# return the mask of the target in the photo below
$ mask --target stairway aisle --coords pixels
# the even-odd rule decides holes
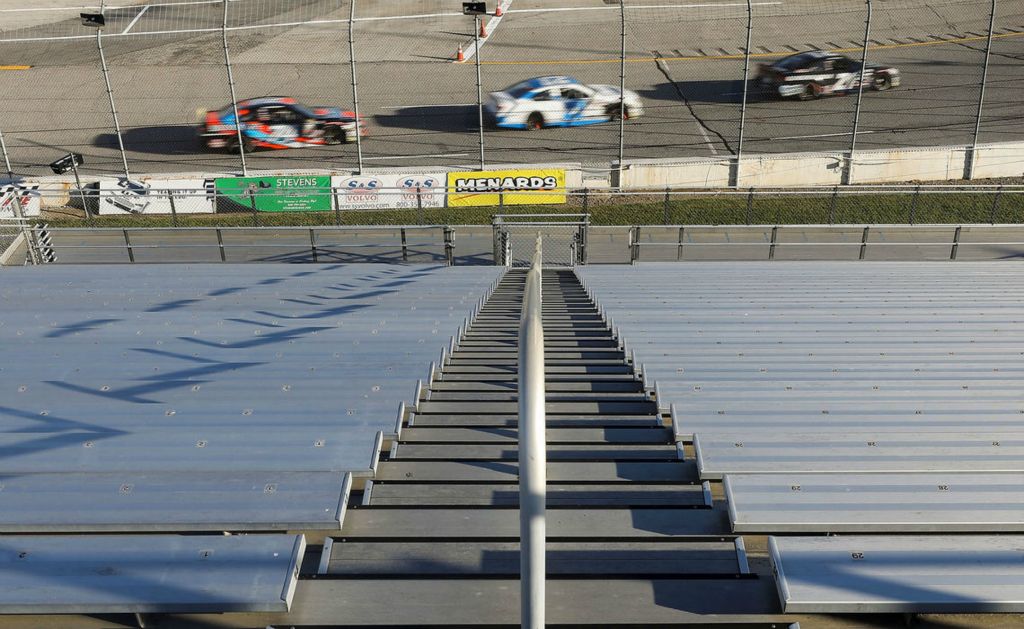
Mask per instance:
[[[546,345],[548,494],[547,528],[548,622],[584,625],[707,622],[778,622],[774,584],[748,572],[741,541],[729,532],[725,513],[712,507],[709,489],[699,483],[694,463],[685,460],[615,339],[571,269],[543,271],[543,313]],[[326,545],[321,578],[345,580],[350,592],[352,614],[342,622],[357,625],[518,625],[517,342],[525,271],[511,270],[497,287],[409,417],[389,455],[383,458],[359,505],[348,510],[341,535]]]

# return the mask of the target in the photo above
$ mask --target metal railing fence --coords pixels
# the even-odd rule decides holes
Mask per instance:
[[[379,25],[446,24],[452,19],[451,4],[435,0],[408,3],[408,14],[382,15],[379,5],[354,0],[319,0],[289,9],[259,0],[168,0],[151,6],[98,6],[108,25],[92,32],[61,12],[52,24],[0,30],[0,58],[18,59],[26,47],[45,42],[77,55],[65,61],[43,56],[40,64],[76,75],[94,63],[99,90],[76,96],[75,105],[63,108],[58,131],[4,119],[2,126],[14,140],[17,170],[38,169],[48,162],[16,155],[39,150],[41,144],[77,149],[85,144],[117,152],[101,172],[129,175],[150,169],[154,162],[188,164],[177,171],[191,171],[199,162],[248,173],[256,157],[265,164],[289,163],[295,156],[286,151],[271,155],[248,155],[235,117],[240,147],[236,155],[202,160],[184,146],[196,121],[182,122],[179,115],[159,114],[150,102],[176,100],[160,84],[170,81],[200,81],[211,102],[193,94],[184,109],[221,107],[228,99],[235,113],[242,99],[281,91],[268,70],[285,59],[290,66],[323,70],[302,98],[350,102],[358,114],[363,99],[375,97],[374,109],[394,109],[399,95],[370,84],[360,91],[359,76],[381,76],[381,59],[390,59]],[[904,60],[890,50],[908,51],[939,45],[961,46],[947,87],[956,90],[958,103],[913,100],[911,107],[950,108],[947,118],[956,120],[958,142],[968,146],[964,177],[974,178],[978,141],[1006,135],[1019,116],[1006,110],[1015,100],[1007,69],[990,63],[994,48],[1007,38],[1022,36],[1019,10],[996,0],[949,0],[930,4],[913,0],[881,3],[828,0],[805,10],[774,2],[729,3],[682,8],[667,0],[609,0],[619,14],[616,32],[605,32],[601,43],[588,36],[586,46],[595,50],[596,58],[565,62],[561,65],[616,62],[619,72],[602,80],[646,90],[647,73],[639,64],[656,65],[667,76],[687,108],[704,93],[669,72],[668,62],[718,63],[736,74],[715,80],[732,90],[724,102],[730,109],[710,122],[694,115],[704,141],[680,140],[674,156],[707,155],[704,144],[723,150],[737,164],[754,142],[771,151],[780,141],[750,126],[775,124],[776,115],[751,98],[757,87],[751,66],[816,46],[849,55],[856,63]],[[877,146],[882,131],[911,132],[916,128],[885,129],[887,111],[870,108],[863,98],[865,83],[862,69],[851,81],[856,103],[828,112],[830,132],[820,135],[844,155],[845,182],[865,134]],[[644,157],[649,134],[642,119],[626,121],[621,115],[614,141],[572,140],[590,161],[600,156],[615,172],[626,158]],[[469,151],[479,138],[479,164],[508,162],[507,153],[517,150],[499,135],[483,131],[484,98],[476,98],[463,128],[444,128],[465,140],[459,149]],[[364,166],[386,162],[393,135],[355,136],[355,151],[331,146],[313,157],[303,156],[306,163],[333,161],[362,173]],[[224,68],[207,57],[153,64],[135,53],[142,44],[158,49],[167,42],[220,36]],[[713,49],[631,52],[627,32],[640,39],[650,34],[649,47],[681,46],[679,37],[662,42],[665,24],[677,24],[679,33],[721,32]],[[527,63],[518,58],[484,60],[474,53],[478,88],[497,89],[507,80],[503,64]],[[943,22],[933,33],[901,32],[911,10],[941,14]],[[499,17],[465,18],[465,45],[480,54],[489,40],[478,35]],[[441,106],[421,115],[434,121],[410,120],[405,136],[430,136],[449,115]],[[805,19],[811,42],[777,43],[779,24]],[[573,25],[554,12],[542,23],[567,51],[580,42],[561,40]],[[48,11],[26,1],[4,11],[7,20]],[[490,1],[489,10],[503,9],[511,22],[499,28],[516,30],[516,10],[511,0]],[[12,86],[2,98],[17,99],[33,86],[12,75]],[[853,39],[823,35],[839,21],[850,34],[854,25],[864,27]],[[651,103],[652,117],[666,115],[680,103]],[[252,54],[252,37],[281,42]],[[308,49],[346,52],[329,59],[305,54]],[[452,153],[452,163],[474,162],[471,153]],[[469,100],[469,91],[448,94],[453,103]],[[157,76],[157,87],[142,87],[139,78]],[[935,122],[935,133],[949,132],[949,121]],[[401,32],[413,40],[429,26]],[[437,73],[450,73],[444,59],[437,59]],[[110,137],[90,141],[107,124]],[[403,123],[389,118],[384,127],[400,127]],[[104,120],[94,115],[105,107]],[[543,58],[529,63],[555,63]],[[444,156],[430,155],[429,164]]]
[[[723,226],[691,225],[646,227],[634,226],[628,228],[627,237],[628,259],[621,262],[705,260],[808,260],[815,259],[850,260],[957,260],[962,248],[968,248],[973,252],[972,259],[1024,259],[1024,231],[1017,225],[852,225],[811,225]],[[874,256],[874,251],[882,251],[886,257]],[[645,233],[645,229],[656,230],[655,234]]]
[[[72,255],[72,259],[88,262],[87,254],[95,255],[95,261],[110,262],[117,259],[126,263],[146,262],[146,253],[159,252],[171,257],[163,261],[193,261],[199,259],[224,262],[240,261],[238,257],[231,255],[233,251],[257,252],[257,261],[307,261],[311,262],[356,261],[408,262],[418,260],[442,260],[448,266],[454,265],[455,231],[449,225],[380,227],[368,226],[277,227],[252,228],[248,227],[89,227],[69,228],[29,227],[32,244],[50,240],[52,235],[58,235],[60,244],[47,246]]]
[[[42,217],[54,227],[219,227],[389,225],[452,225],[491,224],[497,215],[510,224],[519,216],[548,214],[558,221],[572,220],[574,215],[588,215],[591,225],[825,224],[1024,223],[1024,185],[929,185],[845,186],[801,188],[697,189],[565,189],[563,203],[538,205],[529,204],[530,192],[516,192],[520,205],[506,205],[501,194],[496,205],[449,207],[445,200],[450,191],[440,186],[431,190],[388,188],[377,189],[367,204],[351,203],[347,188],[279,189],[249,194],[247,190],[201,189],[147,189],[142,193],[91,189],[63,191],[61,198],[49,197]],[[58,194],[44,190],[32,193],[38,195]]]

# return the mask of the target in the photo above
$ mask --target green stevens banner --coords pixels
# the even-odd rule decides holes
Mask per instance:
[[[327,176],[273,176],[269,177],[219,178],[215,181],[218,212],[252,211],[254,199],[256,210],[263,212],[304,212],[327,211],[332,210],[331,195],[331,178]]]

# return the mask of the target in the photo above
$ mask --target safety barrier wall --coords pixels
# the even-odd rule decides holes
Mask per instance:
[[[848,184],[863,184],[903,182],[952,181],[965,179],[970,148],[965,146],[909,148],[858,152],[852,161],[843,152],[794,154],[750,155],[739,161],[736,183],[739,188],[762,187],[836,186],[844,184],[844,171],[848,170]],[[735,159],[648,160],[627,161],[623,163],[621,185],[623,189],[663,188],[709,188],[729,186],[731,169],[736,167]],[[974,169],[974,179],[1014,177],[1024,176],[1024,142],[980,145],[976,154]]]
[[[737,162],[732,159],[639,160],[622,162],[621,177],[614,164],[601,179],[578,163],[536,164],[497,166],[482,173],[526,173],[558,171],[564,179],[564,190],[599,190],[603,188],[637,192],[670,189],[716,189],[831,188],[844,185],[844,177],[849,177],[849,184],[912,183],[962,180],[969,163],[970,147],[954,146],[927,148],[908,148],[859,152],[851,162],[841,153],[750,155]],[[255,177],[319,176],[330,179],[330,186],[338,191],[341,210],[404,209],[445,207],[446,178],[458,173],[481,174],[441,167],[373,170],[362,173],[318,171],[254,173]],[[140,176],[136,180],[149,189],[160,191],[183,191],[175,211],[180,214],[214,212],[211,198],[201,199],[193,192],[211,188],[217,180],[232,179],[230,175],[189,175]],[[25,216],[38,216],[41,208],[80,204],[79,195],[68,177],[53,177],[18,183]],[[980,145],[973,166],[976,179],[1024,177],[1024,142]],[[105,199],[119,196],[119,179],[110,177],[85,182],[86,187],[99,185],[99,195]],[[0,189],[0,218],[13,204],[14,187],[7,185]],[[97,207],[100,215],[135,213],[109,201]],[[165,200],[147,208],[145,214],[169,214],[173,211]],[[404,188],[410,191],[405,197],[385,191]],[[420,200],[414,195],[417,188],[421,190]]]

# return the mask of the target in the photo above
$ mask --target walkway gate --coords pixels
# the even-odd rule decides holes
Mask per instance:
[[[534,253],[537,234],[541,234],[544,242],[542,263],[546,267],[568,267],[587,263],[587,235],[590,222],[590,214],[499,214],[492,217],[494,264],[515,267],[529,267]]]

